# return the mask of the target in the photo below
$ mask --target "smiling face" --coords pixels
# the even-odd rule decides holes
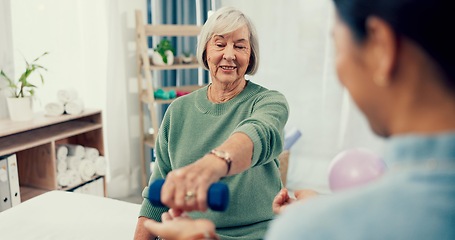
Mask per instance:
[[[231,33],[223,35],[214,35],[207,44],[206,51],[206,55],[208,66],[213,82],[218,82],[224,84],[230,84],[244,80],[244,76],[249,65],[251,52],[249,36],[250,36],[247,26],[243,26]]]

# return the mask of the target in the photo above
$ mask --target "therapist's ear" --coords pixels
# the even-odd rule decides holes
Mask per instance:
[[[369,52],[369,59],[372,69],[373,80],[375,84],[381,87],[386,87],[392,84],[394,69],[397,62],[397,51],[398,45],[397,38],[393,30],[388,23],[381,19],[373,16],[368,18],[366,22],[367,34],[367,41]]]

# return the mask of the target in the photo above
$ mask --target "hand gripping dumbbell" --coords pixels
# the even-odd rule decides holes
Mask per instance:
[[[225,183],[218,182],[214,183],[209,187],[207,197],[207,204],[210,209],[214,211],[225,211],[227,208],[229,200],[229,189]],[[156,206],[164,206],[161,200],[161,189],[165,181],[164,179],[158,179],[153,182],[149,187],[149,193],[148,198],[151,203]]]

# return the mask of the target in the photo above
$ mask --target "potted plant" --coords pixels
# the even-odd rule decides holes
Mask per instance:
[[[191,63],[193,59],[192,60],[192,55],[190,51],[184,51],[183,54],[182,58],[182,62],[185,64],[187,64]]]
[[[49,53],[47,51],[40,56],[35,59],[30,63],[25,59],[26,67],[25,71],[21,74],[20,78],[16,82],[6,75],[6,74],[2,69],[0,72],[0,76],[8,83],[7,87],[11,90],[11,94],[7,99],[7,103],[11,120],[16,121],[25,121],[29,120],[33,117],[32,104],[32,97],[34,96],[35,90],[37,86],[29,81],[29,77],[35,72],[39,73],[41,81],[41,83],[44,83],[44,79],[39,70],[48,70],[36,62],[41,58]]]
[[[174,57],[175,51],[171,44],[171,43],[168,39],[164,38],[163,38],[154,50],[152,57],[153,64],[158,65],[172,65],[174,61]]]

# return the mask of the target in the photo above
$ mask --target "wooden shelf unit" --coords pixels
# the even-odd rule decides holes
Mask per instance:
[[[153,65],[148,53],[147,37],[156,36],[198,36],[201,30],[202,26],[192,25],[170,25],[144,24],[142,12],[136,9],[136,39],[137,69],[139,97],[141,143],[141,151],[140,151],[142,174],[141,173],[142,185],[144,188],[147,183],[147,169],[149,166],[145,158],[145,147],[154,148],[160,123],[158,119],[157,106],[160,104],[169,104],[175,99],[163,100],[154,98],[155,87],[152,80],[152,72],[166,70],[193,69],[202,67],[197,62],[196,58],[193,58],[192,62],[187,64],[183,63],[179,57],[176,57],[173,65],[163,66]],[[162,87],[163,91],[168,91],[172,90],[179,91],[191,92],[205,86],[206,85],[189,85],[191,86]],[[143,104],[146,104],[150,113],[151,126],[154,130],[154,134],[149,134],[144,124],[144,115]],[[145,80],[145,86],[143,86],[143,80]]]
[[[77,144],[98,149],[100,155],[104,156],[104,149],[102,123],[102,118],[100,110],[85,110],[82,114],[76,115],[64,115],[56,117],[47,117],[42,114],[37,114],[33,120],[25,122],[14,122],[8,119],[4,119],[0,120],[0,156],[11,154],[16,154],[17,158],[19,181],[21,188],[21,199],[24,201],[30,198],[51,190],[68,190],[84,184],[84,182],[75,186],[70,186],[63,188],[57,185],[56,152],[56,146],[64,143]],[[103,176],[94,176],[91,180],[102,177],[104,182],[104,196],[106,196],[106,191],[105,180]]]
[[[150,66],[150,70],[170,70],[189,69],[196,69],[200,67],[200,66],[197,62],[187,63],[189,64],[183,63],[179,63],[177,62],[172,65],[160,66],[154,65]],[[150,62],[150,59],[149,60]]]
[[[151,98],[149,93],[147,90],[143,90],[141,94],[141,101],[146,104],[153,104],[154,102],[158,104],[167,104],[171,103],[171,102],[176,99],[166,99],[168,100],[161,99]],[[177,91],[190,92],[194,91],[204,86],[194,85],[190,85],[188,86],[166,87],[162,87],[161,89],[165,90],[163,91],[168,91],[172,90]]]

